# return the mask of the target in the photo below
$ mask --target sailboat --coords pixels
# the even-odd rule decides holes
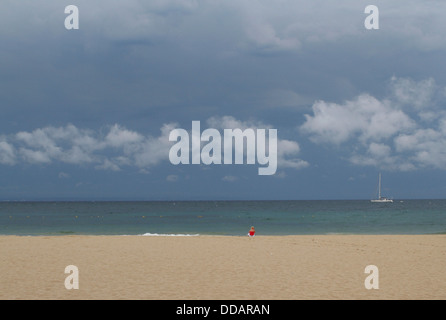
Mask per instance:
[[[371,202],[384,203],[393,203],[393,200],[386,197],[381,196],[381,173],[379,173],[379,177],[378,198],[376,199],[372,199]]]

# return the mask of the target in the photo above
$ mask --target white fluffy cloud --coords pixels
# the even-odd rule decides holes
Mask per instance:
[[[111,126],[104,135],[101,130],[97,132],[92,130],[80,129],[71,124],[63,127],[54,127],[50,126],[29,132],[22,131],[10,136],[5,136],[0,143],[0,163],[12,165],[20,162],[34,164],[48,164],[56,162],[79,165],[93,164],[96,169],[119,171],[123,165],[132,165],[142,168],[157,164],[166,158],[171,144],[168,139],[167,129],[174,124],[166,125],[162,128],[160,137],[145,136],[117,125]]]
[[[361,141],[365,142],[371,140],[380,140],[388,138],[399,132],[403,132],[409,130],[415,126],[413,120],[401,110],[395,108],[390,101],[381,101],[367,94],[364,94],[351,101],[347,101],[343,104],[327,103],[323,101],[319,101],[312,105],[313,115],[305,115],[307,121],[301,126],[302,131],[310,134],[311,138],[314,142],[329,142],[337,144],[345,142],[354,137]]]
[[[313,115],[306,115],[306,121],[300,128],[303,133],[308,134],[311,140],[316,143],[330,143],[339,146],[345,146],[350,152],[349,158],[352,163],[359,165],[370,165],[392,170],[412,170],[417,168],[428,167],[446,169],[446,114],[438,110],[437,103],[445,90],[436,85],[434,79],[415,81],[411,79],[392,77],[390,86],[391,96],[381,100],[366,94],[362,94],[354,99],[341,104],[318,101],[312,107]],[[430,114],[435,116],[425,116]]]
[[[0,164],[7,165],[14,165],[19,163],[40,164],[46,165],[57,162],[75,165],[92,166],[96,169],[103,170],[119,171],[126,166],[131,166],[139,168],[141,172],[147,172],[148,168],[155,166],[164,161],[168,161],[169,151],[174,142],[169,142],[169,135],[172,130],[179,127],[176,123],[168,123],[161,127],[159,136],[147,136],[123,127],[117,124],[97,131],[78,128],[71,124],[61,127],[50,126],[34,130],[30,132],[23,131],[7,136],[0,136]],[[278,165],[283,168],[291,168],[298,169],[309,165],[306,161],[296,158],[300,150],[299,144],[294,141],[278,139]],[[229,116],[223,117],[213,117],[207,120],[208,126],[217,129],[224,129],[271,128],[271,126],[255,121],[241,121]],[[173,181],[171,176],[167,181]]]
[[[0,141],[0,164],[7,164],[12,165],[15,163],[16,159],[15,150],[13,146],[5,141]]]

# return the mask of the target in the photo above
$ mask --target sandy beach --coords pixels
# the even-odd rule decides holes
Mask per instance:
[[[179,299],[196,300],[245,299],[249,300],[302,299],[446,299],[446,235],[309,235],[305,236],[257,236],[253,238],[225,236],[170,237],[160,236],[40,236],[34,237],[0,236],[0,299]],[[79,271],[79,289],[66,290],[65,285],[65,268],[69,265],[75,265]],[[378,267],[379,289],[365,289],[365,281],[369,274],[364,271],[369,264]]]

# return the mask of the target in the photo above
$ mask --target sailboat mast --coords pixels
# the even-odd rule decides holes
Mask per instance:
[[[379,192],[378,199],[381,199],[381,173],[379,173]]]
[[[382,203],[391,203],[394,201],[391,199],[387,199],[389,198],[383,197],[381,195],[381,180],[382,180],[381,176],[382,176],[380,171],[379,175],[378,188],[378,198],[376,199],[372,199],[371,202]]]

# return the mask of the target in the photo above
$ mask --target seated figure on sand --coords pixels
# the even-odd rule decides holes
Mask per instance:
[[[255,228],[252,226],[248,234],[249,237],[254,237],[255,235]]]

